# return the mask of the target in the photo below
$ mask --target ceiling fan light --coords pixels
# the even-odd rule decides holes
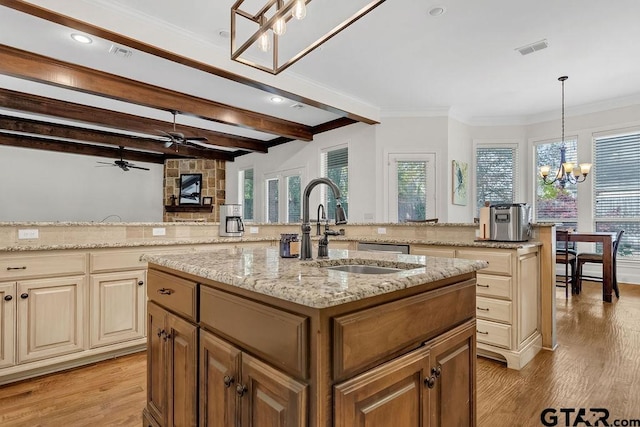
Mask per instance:
[[[300,20],[304,19],[306,16],[306,4],[305,0],[296,0],[295,4],[292,10],[292,16],[297,19]]]

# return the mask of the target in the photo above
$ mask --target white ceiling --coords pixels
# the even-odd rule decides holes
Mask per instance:
[[[469,123],[525,122],[557,114],[560,108],[560,75],[566,75],[566,110],[610,107],[640,101],[640,0],[481,0],[389,0],[279,75],[273,76],[229,60],[229,40],[220,37],[219,30],[229,30],[231,0],[81,0],[70,2],[40,0],[29,2],[215,66],[227,69],[285,90],[374,119],[387,115],[439,115],[448,113]],[[136,51],[127,59],[108,54],[110,42],[97,39],[89,46],[81,46],[69,40],[69,29],[0,6],[0,42],[5,44],[248,109],[310,125],[322,123],[337,117],[333,113],[308,106],[302,109],[289,108],[293,102],[277,105],[269,103],[270,94]],[[272,136],[208,122],[204,127],[266,140]],[[514,49],[543,39],[547,40],[549,48],[523,57]],[[121,110],[166,120],[166,112],[143,111],[138,107],[120,105]],[[0,85],[13,89],[21,88],[24,82],[3,76]],[[437,5],[447,10],[442,16],[432,17],[427,12]],[[26,91],[37,93],[41,89],[37,83],[28,83]],[[319,6],[345,0],[312,0]],[[66,97],[64,89],[50,88],[60,98]],[[117,101],[94,100],[98,106]]]

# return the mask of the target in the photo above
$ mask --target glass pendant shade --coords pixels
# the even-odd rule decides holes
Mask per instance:
[[[258,42],[258,48],[263,52],[267,52],[270,50],[271,46],[270,39],[268,31],[266,31],[259,37]]]
[[[276,21],[273,27],[273,32],[279,36],[284,35],[286,32],[286,22],[284,18],[281,18]]]
[[[292,10],[292,16],[297,19],[300,20],[304,19],[306,16],[306,5],[305,0],[296,0],[296,2]]]

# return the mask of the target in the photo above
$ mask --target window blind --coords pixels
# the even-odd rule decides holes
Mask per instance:
[[[348,147],[338,149],[324,152],[322,156],[322,175],[331,179],[337,185],[341,192],[341,204],[348,219]],[[322,197],[326,208],[327,218],[331,219],[335,219],[335,214],[336,200],[333,195],[332,191],[325,186],[322,186]]]
[[[538,221],[561,222],[576,222],[578,217],[577,204],[577,185],[567,184],[564,189],[556,183],[550,185],[544,184],[539,174],[540,166],[547,165],[551,166],[551,175],[555,174],[560,165],[560,149],[563,144],[559,141],[536,145],[536,166],[535,170],[536,194],[536,217]],[[577,158],[577,139],[565,140],[566,152],[566,161],[575,163]]]
[[[242,177],[242,182],[243,194],[242,198],[243,212],[243,220],[253,220],[254,218],[253,212],[254,202],[254,172],[252,168],[241,171]]]
[[[271,223],[275,223],[279,222],[279,208],[278,204],[279,192],[279,181],[276,177],[276,179],[270,179],[266,180],[267,190],[267,222]]]
[[[396,166],[397,171],[398,213],[398,222],[405,222],[408,220],[422,220],[426,219],[427,200],[427,161],[402,161],[398,160]]]
[[[287,177],[287,219],[289,223],[301,222],[301,179],[300,175],[296,175]]]
[[[507,203],[513,203],[515,200],[515,190],[517,186],[518,175],[517,160],[518,153],[517,146],[504,147],[488,146],[478,146],[476,149],[476,212],[479,212],[479,208],[484,206],[484,202],[498,203],[502,202]]]

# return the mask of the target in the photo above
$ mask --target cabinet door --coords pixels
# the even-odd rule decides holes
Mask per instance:
[[[115,273],[95,274],[91,276],[90,295],[90,347],[92,348],[144,337],[144,328],[145,320],[144,316],[145,298],[146,293],[144,283],[145,271],[126,271]]]
[[[166,332],[167,358],[167,427],[178,427],[195,426],[197,422],[197,361],[198,355],[197,342],[197,327],[190,323],[172,314],[167,314]]]
[[[0,283],[0,368],[13,365],[15,362],[15,314],[16,300],[15,283]]]
[[[245,353],[242,353],[241,375],[242,382],[236,386],[236,391],[239,396],[241,408],[241,426],[266,427],[307,427],[307,386]]]
[[[456,426],[460,427],[475,426],[475,360],[476,356],[475,327],[475,321],[471,321],[434,340],[431,350],[430,376],[433,386],[430,390],[431,410],[431,427],[443,427]]]
[[[149,303],[147,307],[147,400],[147,409],[155,420],[164,424],[167,410],[166,373],[166,353],[165,336],[166,332],[165,327],[167,312],[153,303]]]
[[[17,288],[19,299],[17,306],[18,316],[18,363],[47,358],[83,350],[83,314],[84,276],[22,281],[17,283]]]
[[[430,421],[429,412],[429,391],[424,381],[429,377],[429,349],[425,346],[414,351],[368,371],[336,386],[334,390],[335,416],[334,423],[335,427],[365,426],[376,427],[385,427],[392,426],[413,427],[428,426]]]
[[[241,354],[239,349],[207,332],[201,330],[200,335],[200,427],[228,427],[239,426],[239,418],[236,395],[236,387],[240,383],[239,378]]]

